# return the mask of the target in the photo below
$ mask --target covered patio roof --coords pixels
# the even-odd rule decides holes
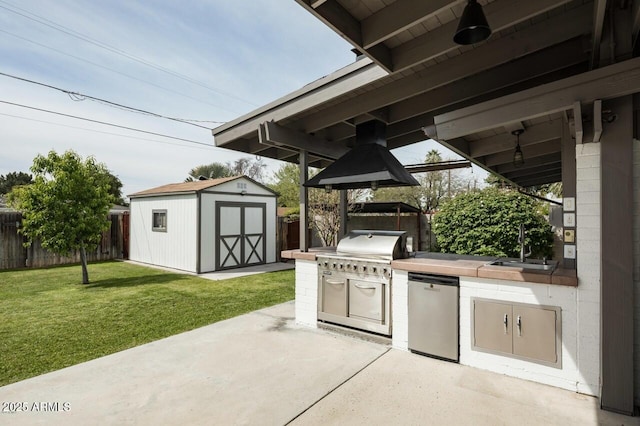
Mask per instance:
[[[640,87],[640,59],[634,59],[635,43],[640,25],[640,1],[572,0],[479,0],[493,32],[488,41],[466,46],[455,45],[453,36],[467,0],[295,0],[302,6],[352,44],[360,56],[355,62],[276,101],[215,129],[213,133],[217,146],[285,161],[297,162],[300,149],[309,152],[309,166],[324,167],[353,147],[356,124],[375,119],[387,123],[387,147],[393,149],[432,138],[481,167],[518,186],[527,187],[562,180],[562,140],[570,136],[578,142],[596,140],[603,131],[601,123],[614,118],[615,112],[602,111],[601,101],[637,92]],[[511,132],[524,129],[519,141],[525,158],[525,164],[517,168],[512,161],[517,138]],[[583,127],[583,121],[594,124]]]

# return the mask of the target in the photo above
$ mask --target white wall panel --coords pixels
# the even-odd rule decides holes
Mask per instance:
[[[188,195],[178,195],[143,198],[135,198],[131,200],[130,217],[130,259],[141,262],[194,272],[196,272],[197,242],[197,202],[195,193]],[[167,232],[152,231],[152,218],[153,210],[167,210]]]

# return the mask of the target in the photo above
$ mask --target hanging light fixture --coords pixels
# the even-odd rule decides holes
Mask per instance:
[[[513,165],[516,167],[520,167],[524,165],[524,157],[519,142],[519,136],[525,131],[522,129],[519,129],[512,131],[512,134],[516,136],[516,143],[517,141],[516,147],[514,153],[513,161]]]
[[[332,185],[330,184],[328,184],[324,186],[325,191],[327,194],[331,193],[332,189]]]
[[[477,3],[477,0],[468,0],[468,3],[465,7],[459,22],[459,24],[453,39],[455,43],[462,45],[467,45],[477,43],[486,40],[491,34],[491,30],[482,9],[481,5]]]

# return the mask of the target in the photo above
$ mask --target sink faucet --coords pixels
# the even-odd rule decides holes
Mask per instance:
[[[526,257],[530,256],[531,255],[531,251],[530,250],[527,254],[525,251],[525,229],[524,224],[520,224],[519,231],[518,242],[520,245],[520,262],[524,263],[526,261]]]

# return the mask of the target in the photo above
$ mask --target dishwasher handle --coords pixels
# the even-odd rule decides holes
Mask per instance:
[[[412,272],[408,272],[408,279],[410,282],[414,282],[431,284],[446,285],[459,287],[459,277],[445,276],[430,274],[418,273]]]

